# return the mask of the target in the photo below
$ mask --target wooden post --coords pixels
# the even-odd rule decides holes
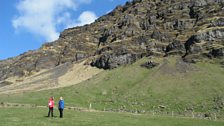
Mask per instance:
[[[174,116],[174,112],[172,110],[172,118]]]
[[[192,118],[194,118],[194,112],[192,110]]]
[[[92,109],[92,106],[90,102],[89,107],[89,109]]]
[[[217,119],[216,113],[214,113],[214,114],[215,118],[215,122]]]

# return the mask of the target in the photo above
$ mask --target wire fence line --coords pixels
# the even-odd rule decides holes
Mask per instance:
[[[105,108],[102,110],[93,109],[91,104],[90,103],[89,108],[80,107],[68,106],[65,107],[65,110],[81,111],[96,112],[112,112],[123,113],[140,114],[138,115],[146,114],[152,116],[164,116],[182,118],[191,118],[200,119],[215,120],[213,121],[220,120],[224,120],[224,115],[223,115],[219,113],[211,112],[207,113],[203,112],[193,112],[195,111],[188,112],[178,112],[172,111],[170,112],[153,110],[149,111],[140,111],[136,109],[137,110],[125,110],[117,109]],[[0,108],[48,108],[48,105],[44,106],[33,104],[12,103],[7,102],[1,102],[0,104]]]

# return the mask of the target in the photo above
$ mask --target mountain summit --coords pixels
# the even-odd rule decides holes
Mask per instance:
[[[124,64],[130,64],[145,56],[161,57],[173,55],[178,55],[182,56],[183,60],[187,62],[199,62],[205,59],[220,58],[224,58],[224,0],[141,0],[132,0],[134,1],[128,2],[123,6],[118,6],[111,12],[101,17],[91,24],[80,27],[70,28],[63,31],[60,35],[59,39],[53,42],[47,43],[43,45],[37,50],[26,52],[16,57],[1,61],[0,62],[0,80],[1,85],[9,83],[3,80],[13,77],[19,77],[30,76],[44,69],[53,69],[59,66],[70,63],[75,64],[85,60],[85,64],[105,69],[112,69]]]

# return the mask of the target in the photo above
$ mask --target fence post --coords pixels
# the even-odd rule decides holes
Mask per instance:
[[[216,113],[214,113],[214,114],[215,118],[215,122],[217,119]]]
[[[194,118],[194,111],[192,111],[192,118]]]
[[[172,118],[174,116],[174,112],[172,110]]]
[[[92,109],[92,106],[90,102],[89,107],[89,109]]]

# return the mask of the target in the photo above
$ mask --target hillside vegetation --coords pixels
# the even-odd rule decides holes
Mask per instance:
[[[73,86],[49,90],[42,91],[26,92],[14,94],[0,95],[1,102],[26,103],[40,105],[46,105],[47,101],[50,96],[55,96],[55,98],[59,98],[59,96],[63,96],[66,102],[66,106],[71,106],[88,108],[90,103],[93,109],[105,111],[114,111],[138,113],[142,113],[169,114],[173,113],[176,115],[184,115],[191,114],[192,112],[196,113],[199,118],[209,117],[215,119],[214,114],[216,114],[218,118],[223,119],[224,113],[223,109],[224,105],[224,77],[223,79],[224,69],[220,64],[209,62],[202,62],[195,64],[184,63],[180,57],[170,57],[165,59],[159,58],[155,58],[149,59],[152,61],[159,63],[160,65],[151,69],[147,69],[139,66],[149,60],[144,58],[133,64],[120,67],[116,69],[108,71],[104,71],[93,77],[93,78]]]

